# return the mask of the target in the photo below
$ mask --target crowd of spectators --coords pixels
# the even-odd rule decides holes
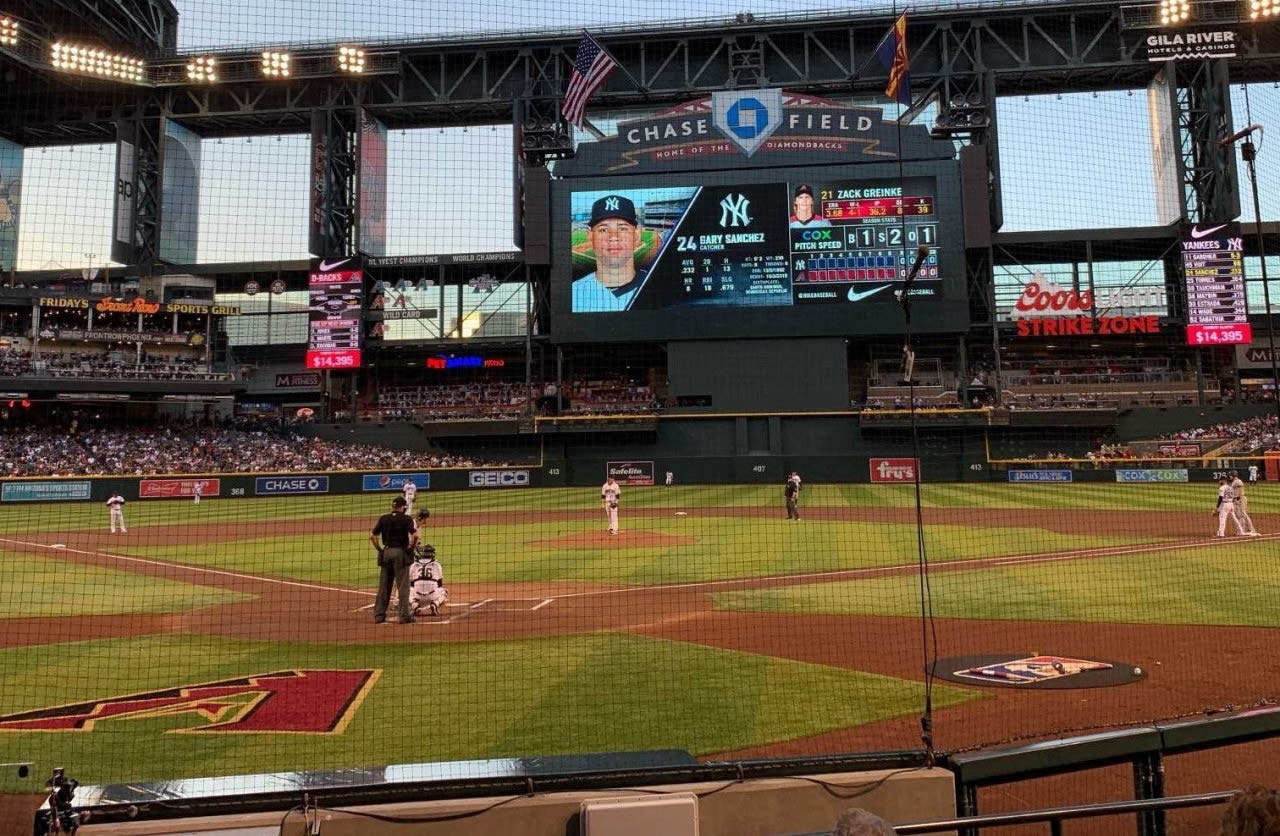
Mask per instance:
[[[1280,429],[1275,415],[1263,416],[1187,429],[1160,436],[1159,440],[1170,441],[1193,440],[1237,440],[1243,443],[1236,452],[1252,452],[1267,449],[1280,449]]]
[[[516,419],[530,413],[531,403],[543,390],[536,385],[533,392],[522,382],[475,382],[477,383],[384,387],[378,392],[375,409],[369,415],[384,420],[439,420]],[[566,413],[584,415],[632,414],[652,411],[658,408],[651,388],[623,379],[576,381],[565,385]]]
[[[85,378],[122,380],[170,380],[215,381],[228,379],[228,375],[209,372],[202,357],[178,355],[145,355],[140,361],[119,352],[41,352],[38,356],[29,350],[11,350],[0,354],[0,376],[11,377]]]
[[[70,426],[13,427],[0,430],[0,476],[130,475],[233,472],[271,473],[385,469],[512,466],[513,462],[435,452],[398,450],[374,445],[328,441],[303,437],[285,428],[168,426],[82,427],[73,422]]]

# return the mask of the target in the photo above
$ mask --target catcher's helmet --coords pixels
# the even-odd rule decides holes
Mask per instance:
[[[421,544],[418,548],[420,558],[431,559],[435,559],[436,553],[435,547],[431,544]]]
[[[429,510],[424,508],[419,510],[416,515],[417,519],[422,519],[424,520],[429,518],[430,514]]]

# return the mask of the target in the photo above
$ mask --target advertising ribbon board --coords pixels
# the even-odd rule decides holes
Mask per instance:
[[[87,481],[47,481],[45,482],[6,482],[0,489],[0,501],[9,502],[36,501],[76,501],[91,499],[91,483]]]
[[[1012,483],[1069,483],[1073,481],[1073,473],[1069,470],[1016,469],[1008,471],[1008,481]]]
[[[259,477],[255,479],[255,495],[275,495],[328,493],[329,487],[329,476],[274,476],[272,477]]]
[[[387,474],[367,474],[363,476],[362,490],[366,492],[383,491],[402,491],[405,485],[411,483],[419,490],[428,490],[430,486],[430,473],[389,473]]]
[[[138,494],[140,499],[159,498],[191,498],[195,496],[197,484],[200,488],[200,495],[205,498],[216,497],[220,495],[221,479],[146,479],[140,480]]]
[[[1189,473],[1187,469],[1118,469],[1115,474],[1117,483],[1154,483],[1189,482]]]
[[[611,461],[607,463],[606,476],[614,478],[619,485],[644,486],[654,486],[654,463],[650,461],[639,461],[617,462]]]

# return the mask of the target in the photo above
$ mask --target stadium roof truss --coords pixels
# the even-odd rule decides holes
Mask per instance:
[[[191,55],[150,51],[148,84],[122,90],[61,76],[33,63],[41,84],[12,86],[0,96],[4,132],[24,144],[96,141],[106,133],[103,123],[125,118],[169,117],[206,136],[304,132],[309,110],[365,106],[391,127],[432,127],[509,121],[517,98],[557,97],[566,86],[577,33],[558,33],[368,44],[369,66],[363,76],[340,75],[333,63],[336,44],[291,48],[294,71],[289,79],[265,79],[256,71],[257,49],[217,51],[221,78],[214,84],[188,82],[184,68]],[[884,70],[869,57],[891,21],[885,16],[820,16],[736,23],[726,20],[660,28],[631,28],[595,33],[621,66],[592,103],[599,109],[671,106],[710,91],[735,87],[778,86],[819,95],[877,94],[884,89]],[[1145,87],[1157,68],[1140,54],[1153,20],[1155,3],[1131,5],[1083,0],[1073,3],[1030,3],[914,13],[911,22],[912,79],[919,101],[937,94],[945,102],[977,75],[993,73],[995,95],[1021,95]],[[1242,23],[1237,0],[1204,0],[1197,4],[1197,22],[1239,23],[1244,41],[1236,57],[1227,59],[1232,82],[1280,80],[1280,27]],[[132,22],[131,36],[168,37],[167,0],[53,0],[59,8],[76,8],[78,17],[105,16],[108,8]]]

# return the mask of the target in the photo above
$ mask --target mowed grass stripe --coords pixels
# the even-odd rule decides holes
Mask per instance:
[[[452,526],[428,529],[427,539],[436,547],[449,583],[554,581],[559,580],[649,585],[707,581],[730,578],[914,564],[917,557],[917,531],[913,524],[806,520],[796,524],[783,519],[673,517],[624,520],[624,529],[682,539],[669,546],[613,547],[613,541],[582,549],[555,545],[555,540],[597,534],[599,525],[573,521],[501,526]],[[184,546],[165,544],[111,544],[111,552],[233,571],[364,588],[377,581],[374,554],[363,531],[337,535],[288,536]],[[1050,553],[1072,548],[1119,546],[1156,539],[1149,536],[1096,535],[1065,540],[1062,534],[1032,527],[980,528],[959,524],[930,523],[925,532],[932,561],[980,559],[994,556]]]
[[[1241,540],[1206,549],[1183,549],[1047,564],[1015,565],[940,572],[930,576],[934,615],[941,618],[1223,625],[1280,627],[1280,566],[1274,542],[1250,542]],[[718,593],[714,596],[717,608],[741,611],[909,616],[920,613],[918,578],[904,576]]]
[[[0,692],[11,696],[3,710],[12,712],[285,669],[380,669],[382,674],[344,733],[336,735],[165,734],[204,722],[194,715],[101,721],[93,732],[67,733],[0,732],[7,751],[38,752],[51,763],[75,763],[80,780],[96,784],[293,770],[302,762],[310,769],[672,747],[705,754],[846,728],[919,710],[921,684],[843,669],[625,634],[593,634],[534,639],[447,644],[366,644],[347,646],[260,642],[187,636],[158,636],[64,644],[52,657],[44,647],[0,650]],[[986,695],[935,685],[935,705],[953,705]],[[0,776],[0,793],[22,788],[12,771]]]
[[[246,600],[252,596],[213,587],[137,575],[124,569],[118,570],[86,565],[70,560],[0,551],[0,619],[14,618],[185,612],[209,606]]]

